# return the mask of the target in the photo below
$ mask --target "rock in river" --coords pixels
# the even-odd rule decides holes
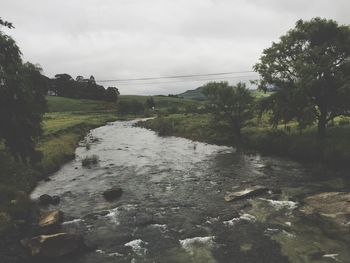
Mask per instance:
[[[58,196],[51,196],[47,194],[44,194],[39,197],[39,201],[40,205],[47,206],[51,204],[51,205],[55,205],[59,204],[60,200],[60,197]]]
[[[51,196],[47,194],[44,194],[39,197],[39,201],[40,205],[47,205],[51,204],[52,197]]]
[[[79,235],[63,233],[58,233],[51,235],[42,235],[34,237],[29,239],[25,239],[21,240],[21,244],[26,248],[28,248],[33,256],[45,257],[52,258],[64,256],[73,253],[77,251],[83,247],[83,240]]]
[[[268,191],[269,190],[265,187],[261,186],[252,186],[254,187],[247,188],[243,190],[235,192],[227,192],[224,198],[226,202],[227,201],[228,202],[245,198],[253,197],[254,196],[259,195]]]
[[[114,187],[110,189],[105,191],[103,194],[104,198],[108,201],[112,201],[119,198],[122,195],[123,191],[120,187]]]
[[[346,192],[326,192],[310,196],[304,199],[304,205],[301,209],[301,213],[302,212],[307,215],[312,215],[317,214],[328,218],[335,223],[340,226],[345,226],[350,227],[350,193]]]
[[[58,210],[54,210],[56,211],[51,211],[43,213],[40,217],[40,219],[38,225],[41,227],[50,227],[59,225],[62,222],[63,218],[63,212],[62,212]]]

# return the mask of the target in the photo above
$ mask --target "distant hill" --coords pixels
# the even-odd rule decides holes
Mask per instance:
[[[206,98],[204,94],[202,93],[203,87],[199,87],[199,88],[192,90],[188,90],[185,92],[177,95],[180,97],[182,97],[186,99],[201,100],[206,100]]]

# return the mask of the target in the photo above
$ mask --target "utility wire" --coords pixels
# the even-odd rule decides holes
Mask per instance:
[[[226,77],[218,78],[213,78],[195,79],[189,79],[170,81],[162,81],[144,82],[128,83],[126,82],[118,83],[118,86],[122,86],[133,85],[133,86],[137,85],[141,85],[160,84],[178,83],[189,82],[210,81],[224,80],[240,78],[255,78],[258,76],[256,75],[243,75],[245,76],[240,75],[242,76],[237,76],[225,78]]]
[[[148,77],[138,78],[118,79],[113,79],[101,80],[97,80],[97,82],[121,82],[132,81],[151,80],[168,79],[187,78],[194,77],[213,76],[228,75],[235,74],[252,73],[255,71],[236,71],[234,72],[225,72],[217,73],[199,74],[179,75],[168,76],[160,77]]]

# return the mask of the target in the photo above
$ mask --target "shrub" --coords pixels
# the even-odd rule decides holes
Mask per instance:
[[[343,119],[340,119],[338,123],[340,127],[341,126],[345,126],[350,125],[350,120],[345,118],[341,118]]]

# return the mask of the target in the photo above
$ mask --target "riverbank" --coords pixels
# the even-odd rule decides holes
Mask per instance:
[[[177,136],[203,142],[240,147],[247,150],[256,150],[264,154],[274,155],[288,157],[301,162],[308,163],[322,163],[333,168],[338,167],[348,167],[350,159],[350,125],[346,121],[338,120],[333,127],[329,127],[327,137],[321,140],[317,137],[316,128],[310,128],[301,133],[292,125],[288,126],[286,130],[284,126],[276,129],[271,129],[267,121],[254,119],[247,127],[242,130],[242,137],[239,141],[230,134],[224,124],[213,122],[210,114],[174,114],[138,123],[139,126],[156,131],[161,135],[166,135]]]
[[[120,119],[128,119],[128,116],[118,117],[115,111],[116,106],[110,103],[97,102],[84,100],[85,101],[60,98],[48,98],[48,104],[49,112],[45,114],[43,124],[44,134],[37,145],[38,150],[42,152],[43,159],[34,166],[29,166],[22,163],[15,162],[13,158],[0,146],[0,233],[1,241],[0,262],[6,262],[9,260],[13,260],[12,256],[20,251],[18,241],[27,230],[31,223],[32,211],[32,206],[29,195],[40,180],[43,180],[51,174],[59,169],[61,165],[74,158],[75,154],[75,150],[80,140],[92,129],[104,125],[108,122],[114,121]],[[9,248],[15,249],[13,254]],[[6,257],[8,252],[9,258]]]

